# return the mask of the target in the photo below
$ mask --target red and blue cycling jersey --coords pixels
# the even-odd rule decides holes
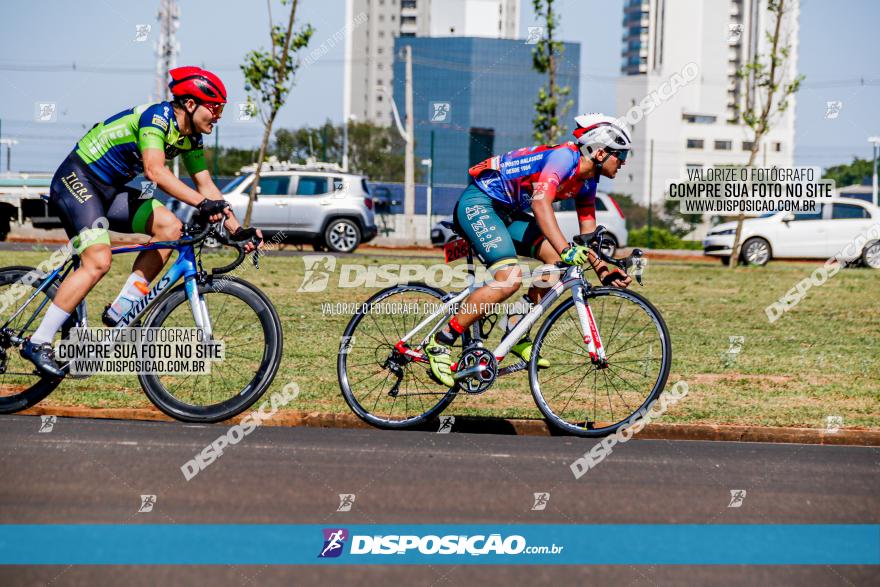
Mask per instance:
[[[519,210],[529,208],[534,194],[541,193],[551,201],[575,198],[579,220],[595,218],[595,199],[598,179],[578,179],[580,154],[577,144],[570,142],[559,145],[544,145],[522,148],[492,157],[470,168],[469,172],[478,188],[492,198]]]

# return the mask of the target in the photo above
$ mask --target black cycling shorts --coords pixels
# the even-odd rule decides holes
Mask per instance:
[[[163,204],[151,197],[144,197],[141,190],[126,186],[109,185],[92,173],[76,153],[72,151],[56,171],[51,184],[49,201],[50,209],[58,215],[75,251],[80,253],[89,246],[96,244],[110,244],[108,229],[118,232],[147,234],[146,226],[154,210]]]

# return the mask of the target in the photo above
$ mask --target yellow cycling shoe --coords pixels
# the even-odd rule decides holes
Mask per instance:
[[[448,387],[452,387],[456,384],[451,367],[452,362],[450,349],[434,340],[436,335],[434,335],[423,350],[428,357],[430,368],[429,372],[434,380]]]
[[[511,348],[511,352],[527,363],[529,362],[533,348],[533,344],[530,338],[526,337],[522,339]],[[537,364],[539,368],[548,368],[550,365],[550,361],[542,357],[538,359]]]

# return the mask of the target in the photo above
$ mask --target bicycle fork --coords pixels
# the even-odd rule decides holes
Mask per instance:
[[[584,295],[585,291],[584,284],[574,284],[572,293],[580,324],[584,342],[591,360],[596,365],[600,368],[607,366],[607,360],[604,347],[602,343],[593,313]]]
[[[191,309],[196,326],[202,330],[205,334],[207,339],[210,340],[212,336],[212,328],[206,302],[203,296],[199,293],[197,280],[194,278],[188,278],[185,282],[185,291],[190,304]]]

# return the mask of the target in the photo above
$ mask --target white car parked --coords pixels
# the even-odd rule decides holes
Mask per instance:
[[[803,258],[826,259],[842,254],[848,247],[852,254],[841,260],[852,261],[860,260],[867,266],[880,270],[880,208],[864,201],[850,198],[834,198],[824,200],[815,213],[799,213],[783,212],[771,213],[744,221],[741,238],[743,245],[741,251],[742,260],[750,264],[763,265],[773,258]],[[723,263],[729,264],[737,222],[727,222],[712,228],[703,241],[704,254],[719,257]],[[860,235],[864,235],[858,248],[853,247]]]

